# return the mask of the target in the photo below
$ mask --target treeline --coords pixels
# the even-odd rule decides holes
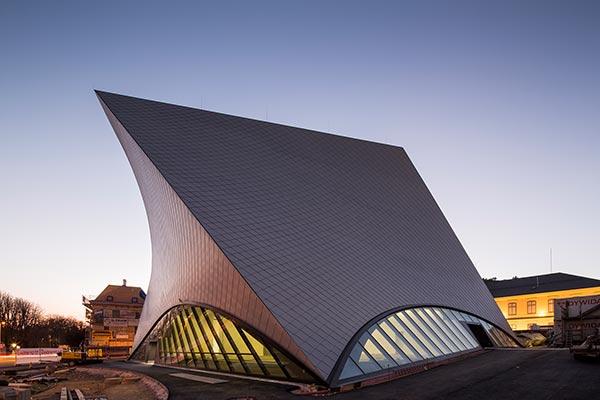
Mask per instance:
[[[76,348],[83,342],[85,335],[85,325],[74,318],[55,315],[45,315],[39,306],[31,302],[0,291],[0,323],[5,322],[1,329],[1,341],[9,348],[11,343],[15,343],[22,347],[56,347],[60,345],[68,345]]]

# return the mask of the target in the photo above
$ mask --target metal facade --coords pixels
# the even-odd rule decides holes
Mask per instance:
[[[153,245],[153,271],[138,341],[157,319],[173,305],[185,302],[191,295],[204,296],[206,304],[223,309],[272,337],[326,381],[352,336],[373,318],[399,306],[438,305],[467,311],[511,332],[489,292],[405,151],[401,148],[292,127],[103,92],[97,92],[135,170],[148,213]],[[242,316],[249,304],[239,300],[239,287],[265,321],[259,327],[251,316]],[[191,220],[201,223],[191,229]],[[157,187],[162,194],[156,198]]]
[[[249,286],[175,193],[108,108],[102,103],[111,124],[126,153],[140,187],[148,217],[152,246],[152,270],[151,279],[134,344],[135,349],[162,315],[173,307],[180,304],[206,304],[224,311],[253,327],[276,343],[314,371],[316,369]]]

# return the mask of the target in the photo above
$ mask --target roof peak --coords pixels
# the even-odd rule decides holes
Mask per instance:
[[[110,107],[107,103],[107,97],[113,96],[147,102],[174,107],[179,107],[197,111],[200,111],[217,115],[261,123],[275,125],[288,128],[296,129],[305,132],[322,135],[326,135],[342,139],[352,140],[366,143],[400,149],[405,151],[404,147],[396,144],[386,143],[338,134],[336,133],[328,132],[292,125],[248,117],[225,113],[206,109],[195,106],[191,106],[168,102],[160,101],[139,97],[112,92],[93,89],[98,98]]]

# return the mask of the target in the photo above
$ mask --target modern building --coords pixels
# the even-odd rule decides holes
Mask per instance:
[[[413,164],[403,148],[266,122],[103,92],[96,94],[133,168],[147,211],[152,244],[152,274],[132,357],[171,365],[289,381],[312,382],[334,388],[356,387],[429,367],[437,363],[476,352],[484,346],[516,346],[511,329]]]
[[[487,286],[494,297],[496,302],[513,330],[522,331],[536,329],[548,329],[554,327],[554,300],[600,294],[600,280],[563,273],[553,273],[549,274],[503,280],[484,280]]]
[[[86,343],[88,348],[100,348],[104,350],[104,354],[112,356],[129,355],[132,348],[146,295],[140,287],[126,286],[126,279],[122,285],[109,285],[97,296],[93,300],[83,296],[83,304],[86,309],[86,318],[88,325],[86,332]]]

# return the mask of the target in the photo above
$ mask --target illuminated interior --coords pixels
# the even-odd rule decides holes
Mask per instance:
[[[495,297],[495,301],[507,320],[512,329],[517,331],[534,329],[535,326],[542,328],[551,328],[554,324],[554,304],[555,300],[600,294],[600,287],[592,287],[555,291],[551,291],[528,294],[497,297]]]
[[[141,361],[153,361],[158,364],[191,368],[293,381],[314,382],[315,378],[301,366],[293,361],[273,345],[262,339],[248,328],[234,322],[233,319],[205,307],[182,305],[171,309],[158,323],[131,357]]]
[[[403,310],[387,316],[371,325],[358,339],[349,353],[339,377],[339,381],[354,381],[363,379],[367,375],[380,373],[380,371],[399,368],[450,357],[485,347],[518,347],[513,339],[496,327],[477,317],[463,312],[437,307],[423,307]]]

